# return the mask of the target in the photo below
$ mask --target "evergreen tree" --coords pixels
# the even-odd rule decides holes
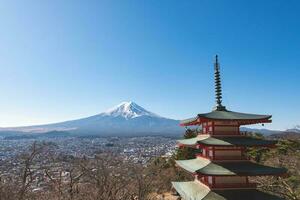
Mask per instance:
[[[175,159],[178,160],[182,160],[191,159],[195,158],[197,153],[200,153],[198,149],[196,149],[189,147],[183,146],[181,147],[176,149],[175,155]],[[196,129],[186,129],[184,136],[184,139],[188,139],[196,137],[197,135],[198,134]]]

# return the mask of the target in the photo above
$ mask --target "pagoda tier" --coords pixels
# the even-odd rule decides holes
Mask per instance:
[[[251,114],[235,112],[227,110],[224,108],[221,110],[212,110],[214,111],[208,113],[198,114],[196,117],[180,121],[180,125],[182,126],[201,125],[206,122],[215,121],[223,122],[226,123],[230,124],[232,121],[236,126],[253,124],[262,123],[269,123],[271,122],[270,118],[273,116],[269,115],[265,115]]]
[[[279,197],[264,193],[255,189],[235,189],[215,190],[208,187],[200,182],[196,180],[195,181],[187,182],[172,182],[173,187],[181,197],[185,200],[241,200],[239,199],[248,200],[284,200],[280,198]]]
[[[268,166],[261,165],[247,160],[235,161],[212,161],[205,158],[198,157],[194,159],[184,160],[176,160],[176,164],[187,171],[192,173],[201,175],[222,176],[232,176],[236,175],[241,176],[252,176],[273,175],[282,175],[286,173],[286,169],[282,168],[276,168]]]
[[[199,154],[197,154],[195,159],[183,160],[177,160],[176,165],[191,173],[195,176],[195,182],[172,182],[173,186],[184,200],[226,200],[234,200],[241,199],[248,200],[267,200],[279,199],[277,197],[255,190],[257,184],[249,182],[249,176],[264,176],[268,175],[275,176],[284,175],[287,171],[286,169],[267,166],[255,163],[249,160],[246,153],[247,147],[275,147],[276,141],[263,140],[247,136],[240,131],[240,126],[245,125],[261,123],[270,123],[272,115],[264,115],[241,113],[227,110],[222,104],[222,95],[220,73],[220,69],[217,57],[216,56],[215,71],[215,91],[216,105],[212,112],[199,114],[196,117],[181,121],[179,125],[184,126],[198,125],[202,127],[202,131],[194,138],[178,140],[178,146],[182,147],[186,146],[198,149]]]
[[[204,146],[233,147],[233,146],[238,147],[236,146],[243,147],[273,147],[276,143],[276,141],[272,140],[267,140],[259,139],[247,136],[240,135],[238,136],[214,136],[207,134],[199,134],[198,136],[193,138],[187,139],[177,140],[178,146],[188,146],[196,148],[199,147]]]

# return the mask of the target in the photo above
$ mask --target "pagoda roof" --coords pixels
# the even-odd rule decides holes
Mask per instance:
[[[250,161],[231,161],[213,162],[210,160],[205,158],[197,157],[196,159],[182,160],[176,160],[176,164],[182,168],[192,173],[197,173],[207,175],[223,175],[227,176],[234,175],[245,175],[249,176],[270,175],[278,175],[286,173],[286,168],[276,168],[268,166],[261,165]]]
[[[257,123],[266,123],[271,122],[270,117],[271,119],[272,115],[262,115],[254,114],[242,113],[230,111],[225,109],[226,110],[212,110],[214,111],[207,113],[199,114],[195,117],[180,121],[180,125],[183,126],[195,125],[205,121],[214,120],[224,120],[231,121],[229,120],[239,121],[240,126],[241,125]]]
[[[202,183],[198,181],[192,181],[190,182],[172,182],[173,187],[179,194],[184,200],[240,200],[241,198],[244,200],[283,200],[282,198],[262,192],[255,189],[236,189],[216,190],[212,190]]]
[[[201,144],[209,146],[264,146],[273,145],[277,142],[273,140],[267,140],[259,139],[248,136],[228,136],[216,137],[206,134],[201,134],[196,137],[188,139],[177,140],[178,143],[184,145],[188,146],[192,146],[197,144]]]

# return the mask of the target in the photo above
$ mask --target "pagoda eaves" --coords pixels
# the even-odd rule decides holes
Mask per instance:
[[[241,136],[212,136],[208,134],[201,134],[196,137],[188,139],[177,140],[178,145],[181,146],[188,146],[192,147],[197,148],[197,145],[201,146],[218,146],[231,147],[235,146],[248,147],[274,147],[277,142],[278,141],[272,140],[265,140],[251,137]]]
[[[247,153],[247,147],[275,147],[276,141],[270,140],[266,140],[250,137],[239,130],[240,126],[259,123],[268,123],[272,122],[272,115],[261,115],[235,112],[227,110],[222,104],[222,90],[221,85],[220,66],[216,55],[215,70],[215,93],[216,105],[212,111],[208,113],[199,114],[195,117],[181,121],[179,125],[184,126],[199,125],[202,129],[195,138],[178,140],[178,147],[191,147],[197,149],[196,158],[187,160],[176,160],[176,164],[180,167],[194,175],[195,180],[190,182],[172,182],[173,187],[181,197],[185,200],[235,200],[243,198],[243,200],[253,199],[266,200],[276,200],[281,198],[256,190],[256,183],[249,181],[249,176],[264,176],[268,175],[275,176],[285,175],[287,171],[285,168],[276,168],[255,163],[249,160]]]
[[[236,189],[216,190],[211,190],[210,188],[203,184],[197,181],[192,181],[188,182],[172,182],[173,187],[180,195],[184,200],[242,200],[240,199],[247,200],[284,200],[276,196],[269,194],[253,189],[242,189],[234,188]]]
[[[213,111],[208,113],[198,114],[196,117],[183,120],[180,123],[181,126],[185,126],[198,125],[204,123],[202,122],[215,121],[226,121],[228,122],[233,121],[237,123],[239,125],[244,125],[260,123],[272,123],[271,119],[272,115],[262,115],[254,114],[242,113],[225,110],[220,111],[216,110]]]
[[[176,160],[176,164],[187,171],[191,173],[195,173],[201,175],[225,176],[232,176],[236,175],[241,176],[256,176],[277,175],[282,175],[286,173],[286,169],[282,168],[276,168],[262,165],[251,162],[246,160],[221,162],[219,161],[212,161],[208,159],[200,157],[194,159],[184,160]]]

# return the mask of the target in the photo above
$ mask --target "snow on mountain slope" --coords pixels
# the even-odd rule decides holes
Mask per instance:
[[[83,135],[94,134],[106,136],[113,135],[117,136],[122,135],[161,135],[165,134],[172,135],[177,135],[183,132],[183,129],[179,125],[179,121],[162,117],[149,111],[148,111],[135,103],[130,101],[131,102],[124,102],[100,114],[85,118],[74,120],[51,124],[23,127],[10,128],[4,130],[17,131],[21,131],[35,133],[40,133],[58,130],[61,131],[67,131],[76,134]]]
[[[17,131],[32,133],[43,133],[53,131],[64,131],[75,134],[82,135],[120,136],[125,135],[164,135],[176,135],[178,136],[183,134],[184,130],[183,128],[179,126],[179,120],[174,120],[160,116],[147,110],[133,102],[129,101],[130,102],[123,102],[116,106],[101,113],[90,117],[67,121],[58,123],[34,126],[7,128],[0,128],[0,132]],[[240,127],[242,131],[250,131],[259,132],[268,135],[278,133],[279,131],[264,129],[256,129],[244,127]],[[296,126],[292,129],[288,129],[287,131],[296,132],[300,132],[300,126]]]
[[[131,102],[123,102],[116,106],[110,109],[105,112],[100,114],[100,115],[105,116],[111,116],[115,117],[120,116],[124,117],[127,119],[143,116],[148,116],[157,117],[161,117],[159,116],[146,110],[140,106],[135,103],[130,101]]]

